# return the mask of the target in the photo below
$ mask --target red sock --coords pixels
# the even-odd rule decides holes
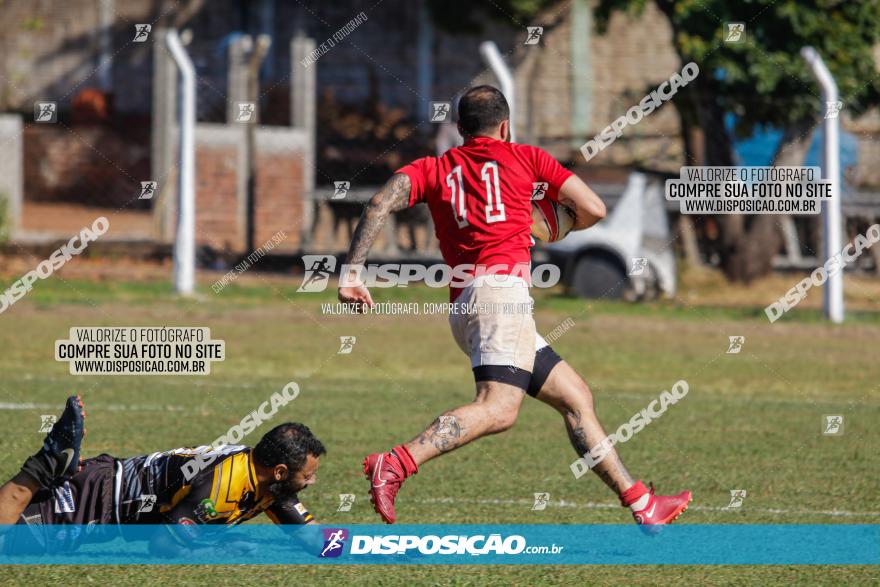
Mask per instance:
[[[623,507],[628,507],[639,499],[649,491],[644,485],[640,479],[635,484],[621,494],[620,499]]]
[[[402,465],[404,470],[405,477],[408,477],[414,474],[418,473],[418,466],[405,445],[401,444],[393,448],[391,452],[395,454]]]

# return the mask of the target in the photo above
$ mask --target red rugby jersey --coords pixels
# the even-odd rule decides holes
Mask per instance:
[[[528,145],[512,143],[488,137],[477,137],[458,147],[450,149],[439,157],[424,157],[396,171],[408,175],[411,181],[410,207],[423,202],[428,204],[435,226],[435,231],[445,263],[451,266],[469,264],[491,268],[487,273],[512,274],[518,265],[530,263],[531,199],[537,183],[546,183],[545,196],[557,202],[559,188],[572,174],[543,149]],[[455,299],[461,289],[451,287],[451,298]]]

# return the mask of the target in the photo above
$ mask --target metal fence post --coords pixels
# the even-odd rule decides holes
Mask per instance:
[[[826,116],[824,122],[824,138],[823,171],[825,178],[831,181],[831,199],[824,202],[822,213],[824,224],[824,258],[829,258],[841,250],[841,196],[840,183],[839,120],[837,116],[830,117]],[[822,89],[823,97],[827,103],[836,103],[838,99],[838,88],[834,79],[818,52],[813,47],[803,47],[800,54],[807,62]],[[824,289],[823,308],[825,316],[833,323],[840,323],[844,321],[843,270],[829,276]]]
[[[182,77],[182,88],[180,106],[179,171],[178,175],[179,193],[177,232],[173,252],[175,289],[179,294],[188,295],[193,292],[195,277],[195,149],[194,142],[195,120],[195,71],[192,61],[183,47],[177,31],[172,29],[167,33],[165,40]]]

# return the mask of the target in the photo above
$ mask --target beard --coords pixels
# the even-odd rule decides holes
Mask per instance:
[[[287,480],[282,480],[280,481],[276,481],[270,484],[269,489],[270,494],[275,498],[275,500],[280,502],[297,496],[297,491],[291,486]]]

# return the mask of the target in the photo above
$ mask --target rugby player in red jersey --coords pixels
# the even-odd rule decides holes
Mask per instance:
[[[580,456],[607,437],[596,415],[590,390],[582,378],[536,332],[529,291],[531,198],[535,182],[547,182],[546,196],[570,209],[576,215],[573,230],[585,230],[605,217],[605,205],[586,184],[538,147],[510,143],[509,108],[502,92],[486,84],[467,90],[458,104],[458,129],[466,143],[437,157],[425,157],[401,168],[369,202],[354,234],[346,263],[359,268],[389,214],[424,202],[429,206],[444,262],[451,267],[467,266],[474,276],[466,286],[451,288],[451,301],[488,311],[450,313],[449,321],[456,343],[469,356],[476,383],[475,401],[446,412],[414,439],[383,453],[371,454],[363,461],[374,507],[386,523],[395,523],[395,497],[404,481],[428,461],[486,435],[500,433],[514,425],[525,394],[531,395],[562,413],[571,443]],[[668,524],[686,509],[692,493],[688,491],[672,496],[657,495],[631,476],[612,447],[593,469],[618,496],[623,506],[630,508],[637,524]],[[346,275],[339,288],[339,299],[345,303],[374,305],[367,287]]]

